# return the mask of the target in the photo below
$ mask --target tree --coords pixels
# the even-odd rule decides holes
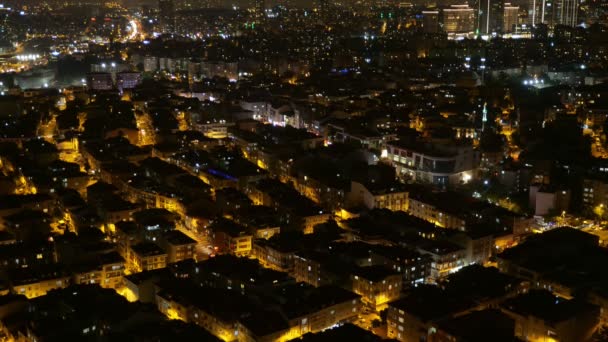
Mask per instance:
[[[593,209],[594,214],[597,216],[600,221],[602,220],[605,213],[605,208],[603,204],[602,204],[595,206]]]
[[[387,319],[388,311],[388,309],[385,309],[379,312],[380,319],[381,317],[382,322],[386,323]]]

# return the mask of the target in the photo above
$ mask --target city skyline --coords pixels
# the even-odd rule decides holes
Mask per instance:
[[[596,342],[608,340],[608,213],[608,2],[571,0],[369,1],[71,0],[52,1],[0,0],[0,341],[225,341],[232,342],[349,341],[452,342],[495,341]]]

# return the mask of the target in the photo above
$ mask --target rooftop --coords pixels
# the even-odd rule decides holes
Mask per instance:
[[[355,269],[353,273],[355,275],[370,281],[373,282],[377,282],[382,281],[391,276],[399,275],[401,274],[383,266],[377,265],[379,266],[374,266],[360,267]]]
[[[132,251],[136,254],[141,257],[148,257],[153,256],[162,255],[166,254],[160,247],[153,243],[144,242],[130,247]]]
[[[224,277],[245,283],[270,285],[278,283],[284,283],[292,278],[286,273],[281,272],[265,268],[260,265],[257,260],[253,260],[248,258],[241,258],[231,255],[219,255],[198,264],[199,268],[202,272],[221,275]]]
[[[456,313],[466,310],[473,305],[470,301],[452,297],[448,295],[438,287],[430,285],[423,285],[411,289],[402,299],[389,303],[389,307],[393,307],[397,309],[402,310],[424,322],[441,320],[449,317]]]
[[[596,312],[599,316],[599,307],[583,301],[574,299],[568,300],[557,297],[545,290],[532,290],[527,293],[508,300],[501,305],[506,310],[525,316],[532,316],[554,324],[568,320],[572,320],[589,313]]]
[[[501,342],[515,342],[520,340],[514,336],[515,332],[515,324],[514,320],[498,310],[492,309],[474,311],[465,315],[440,321],[438,324],[438,330],[445,332],[459,341],[476,342],[492,341]]]
[[[376,342],[385,341],[382,338],[353,324],[348,323],[338,327],[326,330],[316,333],[308,333],[297,339],[291,341],[314,342],[323,342],[346,341]]]
[[[163,238],[171,244],[174,245],[179,245],[194,244],[198,243],[196,241],[185,234],[178,230],[171,230],[163,234]]]

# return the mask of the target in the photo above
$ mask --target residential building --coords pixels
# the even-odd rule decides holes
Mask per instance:
[[[456,184],[465,183],[474,178],[480,161],[479,152],[474,149],[471,145],[422,143],[413,145],[405,142],[397,141],[386,144],[386,160],[395,166],[398,176],[404,178],[411,179],[418,182],[444,186],[451,184]]]
[[[399,298],[402,287],[402,275],[395,271],[382,266],[370,266],[358,268],[351,274],[352,288],[353,292],[361,295],[363,302],[373,308],[379,308],[389,302]]]
[[[138,244],[130,246],[129,257],[127,267],[133,272],[140,272],[158,269],[166,267],[167,263],[167,253],[155,244],[147,242],[143,242]]]
[[[195,258],[197,241],[191,238],[178,230],[172,230],[163,234],[159,241],[159,245],[164,249],[167,255],[167,263],[172,263]]]

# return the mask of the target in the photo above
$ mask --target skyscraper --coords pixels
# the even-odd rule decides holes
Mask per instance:
[[[479,15],[480,19],[479,30],[481,35],[490,35],[496,32],[502,32],[502,27],[504,20],[504,4],[503,0],[481,0],[481,7]]]
[[[514,32],[516,27],[518,24],[519,10],[519,6],[514,6],[509,3],[505,3],[504,8],[503,23],[502,25],[503,33],[509,33]]]
[[[547,6],[547,0],[529,0],[528,5],[528,24],[533,27],[545,23],[545,15],[547,7],[551,8],[551,5]]]
[[[578,20],[579,0],[557,0],[554,2],[555,24],[570,26],[578,26]]]
[[[437,33],[439,29],[439,11],[435,10],[426,10],[422,12],[422,21],[423,31],[427,33]]]
[[[535,26],[542,23],[551,27],[558,25],[574,26],[578,25],[578,13],[580,0],[529,0],[529,24]]]
[[[448,36],[459,36],[472,35],[475,30],[475,11],[467,5],[452,5],[451,7],[443,9],[442,14],[443,15],[442,22],[443,28],[448,34]]]
[[[264,22],[265,20],[265,1],[263,0],[254,0],[254,15],[255,23],[259,24]]]

